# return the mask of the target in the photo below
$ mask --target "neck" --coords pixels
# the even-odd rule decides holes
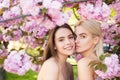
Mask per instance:
[[[94,56],[95,56],[95,52],[93,48],[91,48],[83,52],[82,53],[83,57],[88,57],[93,55]]]
[[[66,61],[68,56],[67,55],[63,55],[58,53],[58,61],[60,65],[62,65],[66,64]]]

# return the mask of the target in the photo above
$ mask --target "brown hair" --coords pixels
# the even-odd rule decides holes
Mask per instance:
[[[46,45],[43,55],[43,62],[53,56],[53,57],[57,57],[57,54],[55,48],[54,50],[55,42],[55,35],[57,31],[61,28],[66,28],[70,30],[73,34],[74,36],[74,33],[70,26],[67,24],[63,24],[65,25],[57,26],[51,30],[50,31],[48,37],[47,45]]]

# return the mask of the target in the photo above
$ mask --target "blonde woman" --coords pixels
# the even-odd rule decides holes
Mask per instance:
[[[77,24],[75,28],[76,39],[75,43],[76,41],[76,52],[82,55],[84,57],[78,61],[78,79],[81,80],[98,80],[98,78],[93,69],[88,66],[91,61],[95,60],[99,60],[98,57],[99,55],[103,53],[102,35],[101,29],[100,27],[100,23],[94,20],[85,20],[81,21]]]

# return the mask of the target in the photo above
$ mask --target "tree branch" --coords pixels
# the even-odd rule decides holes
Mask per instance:
[[[27,15],[23,15],[17,16],[13,18],[8,19],[0,21],[0,23],[8,22],[9,21],[21,18],[24,18],[32,15],[28,14]]]
[[[72,1],[69,1],[63,2],[63,5],[71,4],[76,3],[88,1],[89,0],[76,0]]]

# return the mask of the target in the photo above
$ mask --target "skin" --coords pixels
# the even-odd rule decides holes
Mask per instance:
[[[69,29],[65,28],[62,28],[58,29],[58,30],[55,35],[55,44],[54,49],[57,51],[58,61],[56,61],[55,57],[52,57],[45,61],[42,67],[38,76],[38,79],[36,80],[73,80],[73,76],[72,67],[69,63],[66,62],[68,55],[70,55],[74,52],[75,44],[74,38],[72,33]],[[67,73],[68,75],[66,75]],[[67,76],[67,78],[65,77]]]
[[[83,27],[81,26],[79,26],[75,28],[75,33],[77,37],[75,43],[76,41],[76,52],[77,52],[83,55],[83,58],[78,61],[78,76],[79,80],[94,80],[96,75],[95,74],[93,70],[93,69],[88,66],[90,62],[94,60],[98,60],[97,56],[95,55],[94,48],[97,43],[98,43],[99,39],[98,37],[93,37],[92,34]]]

